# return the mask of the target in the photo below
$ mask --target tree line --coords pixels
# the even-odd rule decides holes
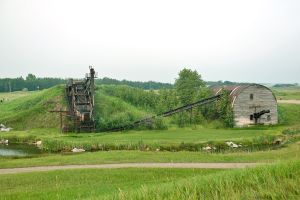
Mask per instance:
[[[25,79],[23,77],[13,78],[6,78],[0,79],[0,92],[4,92],[25,91],[32,91],[46,89],[54,86],[56,85],[63,84],[67,83],[65,79],[55,78],[38,78],[34,75],[32,74],[28,74]]]
[[[0,92],[4,92],[23,91],[21,90],[28,91],[32,91],[45,89],[61,84],[66,84],[67,80],[68,79],[56,78],[49,78],[51,77],[41,78],[37,77],[33,74],[28,74],[25,78],[21,77],[15,78],[4,78],[0,79]],[[135,88],[139,88],[147,90],[156,90],[164,88],[173,88],[173,84],[150,81],[144,82],[137,81],[119,80],[109,78],[105,77],[106,78],[100,78],[95,80],[96,84],[107,85],[125,85],[130,86]]]
[[[174,87],[174,85],[170,83],[164,83],[152,81],[143,82],[139,81],[130,81],[123,79],[125,80],[119,80],[106,77],[105,77],[101,79],[97,79],[96,82],[97,84],[106,85],[125,85],[137,88],[139,88],[147,90],[156,90],[164,88],[169,89]]]

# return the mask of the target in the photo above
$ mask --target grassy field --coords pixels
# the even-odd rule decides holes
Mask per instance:
[[[106,133],[77,133],[61,134],[58,128],[54,129],[45,128],[39,129],[33,129],[22,131],[14,131],[7,133],[1,133],[0,139],[7,139],[13,142],[27,142],[31,143],[41,139],[44,143],[43,148],[48,151],[69,151],[73,148],[83,148],[90,151],[95,150],[144,150],[148,148],[153,151],[157,149],[173,151],[184,150],[198,150],[209,144],[223,148],[226,141],[231,141],[248,145],[263,143],[272,143],[278,137],[282,137],[282,131],[290,127],[299,125],[300,113],[300,105],[286,104],[280,104],[279,109],[280,121],[281,125],[273,126],[259,126],[247,128],[220,129],[210,128],[200,126],[183,128],[171,127],[167,130],[147,130]],[[52,122],[56,121],[53,115]],[[30,125],[36,122],[29,122]]]
[[[78,164],[100,164],[119,163],[158,162],[231,162],[263,162],[265,163],[283,161],[281,160],[290,161],[296,159],[300,159],[300,142],[296,143],[290,144],[283,148],[276,150],[271,150],[251,152],[235,152],[221,153],[199,152],[182,151],[176,152],[136,151],[108,151],[90,152],[75,154],[71,153],[63,154],[49,154],[38,157],[28,158],[14,158],[0,157],[0,168],[24,167],[37,166],[63,165]]]
[[[71,199],[103,199],[107,196],[112,196],[121,191],[128,191],[136,189],[142,186],[163,184],[167,182],[190,178],[197,176],[202,176],[219,172],[221,170],[178,169],[166,169],[162,170],[158,169],[120,169],[104,170],[90,169],[88,170],[64,170],[48,172],[16,174],[12,175],[0,175],[0,190],[1,192],[0,199]],[[133,176],[135,177],[133,182]]]
[[[62,134],[56,129],[37,129],[25,131],[14,131],[7,133],[3,133],[0,135],[0,139],[7,139],[12,142],[26,142],[33,143],[34,141],[41,140],[43,141],[43,147],[45,151],[69,151],[73,148],[83,148],[88,151],[99,150],[144,150],[148,149],[154,151],[157,149],[173,151],[186,150],[196,151],[201,150],[203,146],[210,144],[221,148],[226,147],[225,142],[230,141],[247,145],[266,143],[267,144],[271,144],[277,137],[281,137],[283,127],[266,127],[247,129],[212,129],[200,127],[194,128],[171,128],[168,130],[154,130],[132,131],[109,133],[91,133],[69,134]]]
[[[294,161],[284,164],[280,164],[258,167],[253,169],[233,170],[211,170],[189,169],[115,169],[63,170],[47,172],[0,175],[1,199],[122,199],[126,200],[131,199],[299,199],[300,191],[299,185],[300,183],[300,161]]]
[[[1,92],[0,95],[0,100],[3,99],[4,99],[5,102],[7,102],[17,99],[22,98],[33,95],[34,94],[42,92],[40,91],[17,91],[15,92],[5,93]]]
[[[0,157],[0,168],[39,166],[52,165],[120,163],[161,162],[252,162],[272,163],[275,165],[242,170],[164,169],[101,169],[65,170],[5,175],[0,175],[0,199],[138,199],[283,199],[299,199],[300,191],[300,146],[299,141],[300,105],[286,104],[279,104],[280,125],[225,129],[206,126],[197,126],[182,128],[170,126],[168,130],[135,130],[120,132],[85,133],[61,134],[58,128],[59,121],[56,114],[52,114],[47,111],[66,105],[63,96],[63,86],[59,86],[40,92],[0,94],[8,97],[9,101],[0,104],[0,122],[16,129],[8,133],[0,133],[0,139],[7,139],[11,142],[22,142],[31,143],[42,139],[45,154],[33,157],[22,158],[10,157]],[[101,114],[97,117],[99,123],[108,126],[112,126],[135,120],[153,113],[132,105],[118,97],[105,94],[97,93],[97,108]],[[289,99],[297,99],[298,90],[290,90],[274,91],[278,98]],[[69,152],[74,147],[83,148],[89,151],[99,150],[103,151],[74,154]],[[206,145],[219,148],[228,147],[225,151],[212,152],[201,150]],[[240,150],[226,146],[225,141],[232,141],[243,146]],[[274,140],[281,138],[285,144],[272,147]],[[62,151],[66,153],[48,153],[48,151]]]
[[[272,89],[276,96],[278,100],[300,100],[300,88],[299,86],[297,87],[289,87],[275,88],[273,87]]]
[[[259,126],[248,128],[218,129],[204,125],[195,127],[180,128],[172,126],[167,130],[150,130],[130,131],[111,133],[104,132],[100,133],[77,133],[61,134],[58,128],[59,121],[56,114],[50,113],[48,111],[57,107],[65,106],[66,103],[63,98],[63,86],[58,86],[44,91],[30,93],[30,95],[10,93],[12,100],[1,104],[0,109],[1,113],[0,122],[12,127],[16,130],[23,129],[29,130],[15,131],[7,133],[1,133],[0,139],[7,139],[11,142],[24,142],[31,143],[39,140],[43,140],[43,149],[47,151],[57,152],[58,151],[69,151],[74,148],[83,148],[88,151],[103,150],[147,150],[154,151],[158,149],[162,151],[198,151],[208,145],[215,147],[219,151],[226,149],[225,141],[232,141],[244,145],[244,151],[268,149],[275,139],[282,136],[282,131],[290,126],[294,126],[300,123],[300,105],[286,104],[279,104],[280,125],[274,126]],[[109,127],[138,119],[150,114],[128,103],[117,97],[97,92],[96,97],[97,101],[96,108],[99,112],[100,117],[97,117],[98,122]],[[267,148],[260,148],[265,145]]]
[[[280,123],[283,125],[300,125],[300,105],[298,104],[279,104],[279,115]]]
[[[160,185],[161,186],[153,186],[149,187],[145,186],[136,191],[120,191],[119,195],[115,195],[115,199],[165,199],[225,199],[223,200],[232,199],[254,199],[252,200],[261,199],[284,199],[295,200],[300,198],[300,160],[293,162],[268,166],[264,166],[251,169],[226,171],[214,174],[203,176],[198,176],[188,179],[176,181],[176,183],[172,182]]]

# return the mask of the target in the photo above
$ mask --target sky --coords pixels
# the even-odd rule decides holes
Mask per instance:
[[[185,67],[199,72],[204,80],[216,81],[223,80],[242,82],[273,83],[300,83],[300,0],[217,0],[197,1],[184,0],[180,1],[172,0],[108,0],[0,0],[0,78],[26,76],[29,72],[41,77],[81,78],[88,70],[88,66],[93,65],[100,78],[105,77],[141,81],[149,80],[172,83],[178,75],[179,71]]]

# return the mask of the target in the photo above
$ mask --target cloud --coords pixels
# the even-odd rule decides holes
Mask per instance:
[[[1,77],[13,77],[32,73],[42,76],[73,77],[81,77],[89,65],[94,65],[100,76],[108,76],[121,79],[144,80],[153,80],[167,82],[173,82],[179,70],[184,67],[196,69],[208,80],[224,80],[258,82],[299,82],[300,66],[300,22],[300,1],[262,1],[258,0],[248,1],[233,0],[225,1],[159,1],[155,0],[151,1],[132,0],[124,1],[113,0],[109,1],[33,0],[0,0],[0,61]]]

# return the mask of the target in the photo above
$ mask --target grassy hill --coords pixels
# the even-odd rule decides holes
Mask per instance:
[[[64,87],[60,85],[52,88],[41,91],[33,92],[17,92],[2,94],[3,98],[8,99],[0,104],[0,123],[4,124],[17,130],[20,130],[36,128],[42,128],[59,127],[59,121],[56,114],[48,112],[53,109],[58,109],[65,106],[66,104],[64,100]]]
[[[150,113],[142,109],[128,103],[120,98],[112,96],[110,96],[98,90],[98,91],[95,96],[95,103],[96,115],[95,120],[96,118],[97,127],[100,130],[105,130],[119,127],[125,125],[126,125],[139,119],[141,119],[152,115],[152,113]]]
[[[59,128],[59,118],[58,114],[49,112],[50,110],[63,108],[63,110],[67,109],[67,104],[64,91],[64,85],[59,85],[45,90],[33,92],[22,92],[0,93],[0,99],[5,99],[5,101],[0,104],[0,123],[1,123],[16,130],[22,130],[38,128]],[[125,125],[136,120],[152,115],[152,113],[146,111],[141,107],[137,107],[127,102],[121,98],[107,92],[115,88],[107,86],[109,88],[105,90],[100,89],[96,91],[95,99],[96,105],[96,124],[103,130],[120,126],[121,125]]]
[[[24,92],[0,93],[0,99],[5,99],[5,101],[0,104],[0,123],[2,123],[17,130],[22,130],[40,128],[59,128],[59,115],[54,113],[49,113],[49,110],[62,108],[66,109],[67,105],[64,92],[64,86],[60,85],[42,91],[32,92]],[[126,86],[102,85],[98,85],[97,88],[95,97],[96,121],[97,127],[102,131],[122,126],[131,123],[136,120],[151,116],[158,112],[156,107],[158,96],[158,94],[152,91],[145,91],[141,89],[133,88]],[[300,105],[284,104],[279,104],[280,124],[291,125],[299,123],[300,109]]]

